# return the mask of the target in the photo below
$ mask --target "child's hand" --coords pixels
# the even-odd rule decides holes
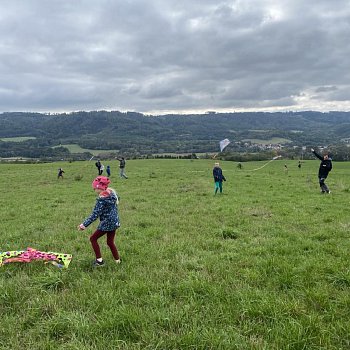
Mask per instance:
[[[81,223],[78,227],[78,230],[84,230],[87,228],[82,224]]]

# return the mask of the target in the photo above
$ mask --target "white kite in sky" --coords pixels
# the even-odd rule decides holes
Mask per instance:
[[[226,147],[230,144],[230,140],[229,139],[225,139],[221,141],[220,142],[220,151],[222,152],[224,149]]]

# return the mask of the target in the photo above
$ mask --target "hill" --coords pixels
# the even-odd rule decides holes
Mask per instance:
[[[22,156],[33,157],[62,157],[70,154],[69,149],[58,146],[68,144],[75,144],[84,149],[99,150],[112,150],[130,155],[142,155],[169,152],[179,153],[184,152],[196,153],[217,152],[219,141],[224,138],[228,138],[233,141],[230,147],[231,151],[246,151],[247,144],[258,143],[274,143],[276,139],[290,147],[297,146],[308,146],[338,144],[350,137],[350,112],[332,112],[324,113],[311,111],[297,112],[285,112],[267,113],[263,112],[231,113],[210,113],[199,115],[168,115],[150,116],[135,112],[103,111],[98,111],[51,114],[29,113],[20,112],[4,113],[0,114],[0,157]],[[4,138],[16,138],[22,138],[18,142],[14,139],[9,142]],[[85,158],[89,155],[80,155]]]

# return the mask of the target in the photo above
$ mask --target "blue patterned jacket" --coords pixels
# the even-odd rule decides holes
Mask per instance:
[[[116,229],[120,226],[118,211],[117,204],[117,195],[111,190],[108,196],[99,196],[96,201],[96,204],[91,215],[83,222],[83,226],[87,227],[93,222],[99,218],[100,222],[97,228],[102,231],[112,231]]]

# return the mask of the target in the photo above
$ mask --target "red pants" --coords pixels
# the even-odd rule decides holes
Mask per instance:
[[[114,242],[115,234],[116,234],[116,230],[112,231],[106,231],[96,230],[90,237],[90,241],[91,243],[96,256],[96,258],[101,258],[101,253],[99,245],[97,241],[99,238],[106,234],[107,236],[107,244],[109,247],[115,260],[117,260],[120,258],[119,255],[117,248]]]

